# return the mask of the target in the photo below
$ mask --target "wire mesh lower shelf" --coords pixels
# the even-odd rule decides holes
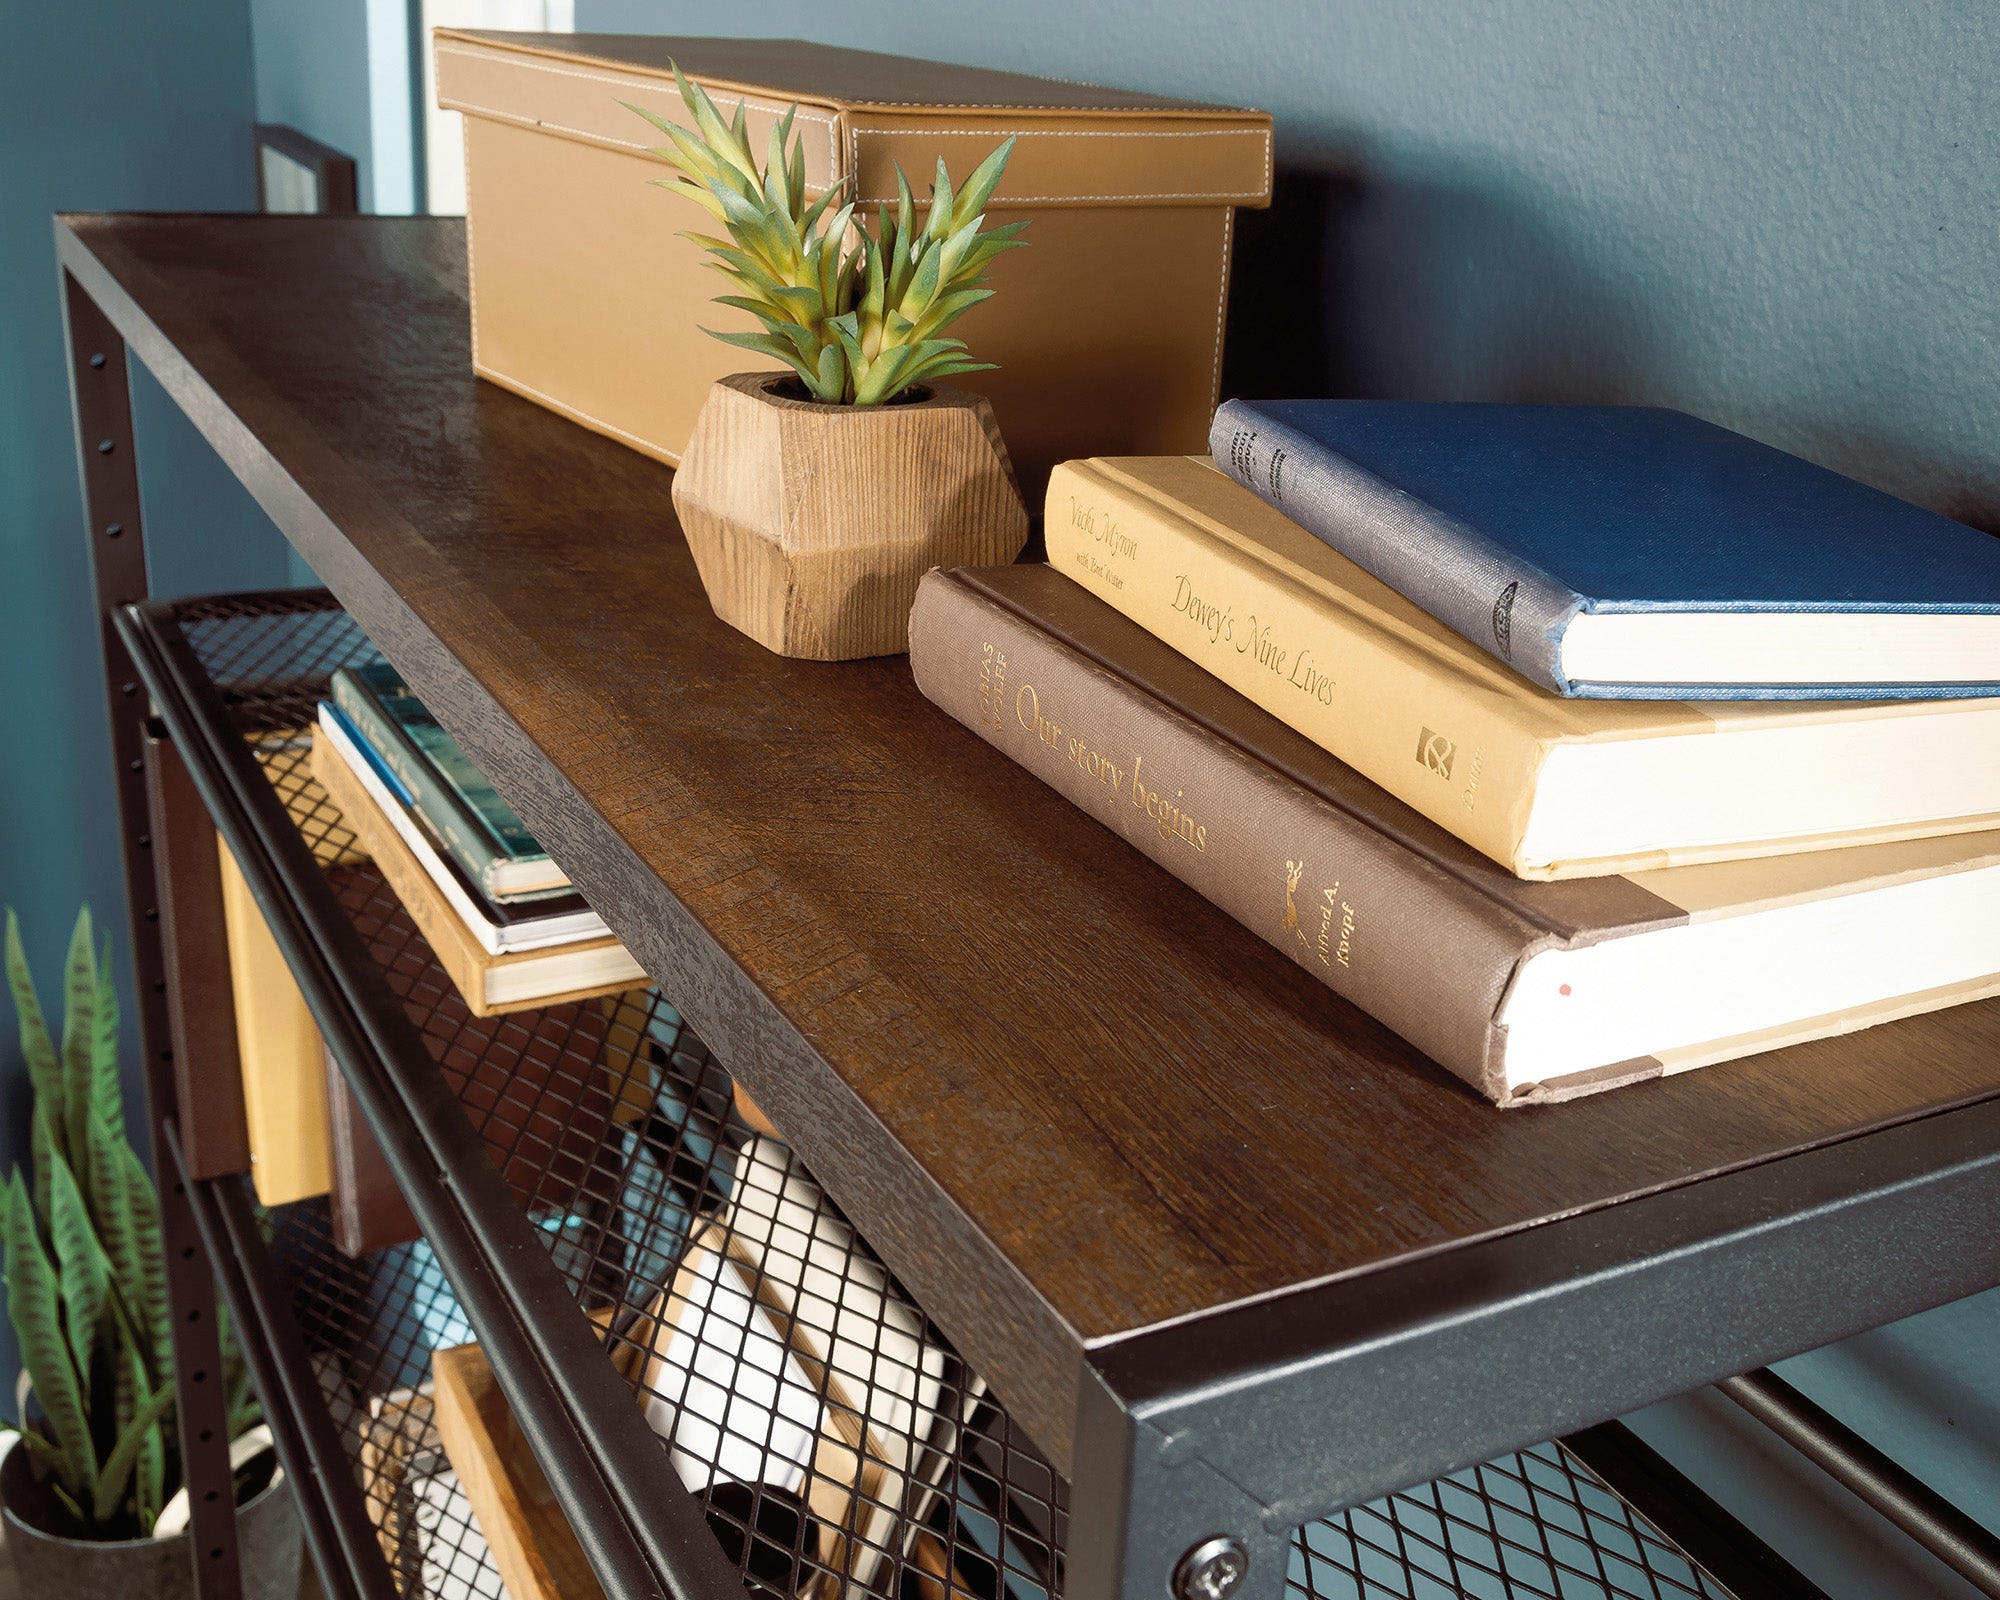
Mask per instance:
[[[1292,1600],[1726,1600],[1730,1594],[1557,1444],[1546,1444],[1306,1526],[1295,1538],[1289,1575]],[[469,1340],[471,1334],[435,1261],[420,1241],[358,1260],[345,1259],[332,1245],[324,1201],[286,1206],[273,1216],[273,1247],[316,1361],[325,1396],[345,1437],[398,1589],[412,1600],[497,1600],[507,1592],[473,1513],[439,1444],[426,1393],[431,1352]],[[954,1589],[962,1600],[1054,1600],[1043,1551],[1026,1549],[1011,1529],[1013,1549],[1003,1566],[978,1569],[962,1556]],[[915,1562],[905,1569],[897,1600],[936,1600],[939,1588]],[[977,1505],[964,1502],[960,1515],[977,1516]]]
[[[324,593],[187,602],[178,623],[318,859],[335,877],[343,906],[469,1119],[662,1443],[660,1471],[677,1475],[753,1591],[818,1600],[1054,1600],[1062,1593],[1068,1490],[778,1137],[759,1131],[725,1072],[656,991],[475,1019],[380,876],[354,858],[355,833],[310,782],[307,732],[333,669],[377,659],[372,646]],[[452,1600],[503,1594],[501,1571],[439,1442],[429,1389],[433,1351],[471,1341],[473,1332],[429,1247],[417,1238],[352,1258],[336,1246],[328,1204],[309,1200],[271,1214],[272,1251],[400,1592]],[[1289,1575],[1299,1600],[1418,1600],[1460,1594],[1503,1600],[1678,1600],[1727,1592],[1560,1447],[1544,1446],[1301,1529]]]

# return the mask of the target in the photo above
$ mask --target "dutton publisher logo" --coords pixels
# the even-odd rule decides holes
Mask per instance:
[[[1456,749],[1455,743],[1425,726],[1420,730],[1420,739],[1415,758],[1429,770],[1446,779],[1451,778]]]
[[[1510,582],[1501,593],[1494,603],[1491,616],[1492,630],[1498,646],[1504,657],[1511,660],[1511,613],[1518,590],[1518,582]]]

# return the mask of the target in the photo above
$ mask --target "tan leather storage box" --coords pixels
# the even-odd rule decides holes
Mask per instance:
[[[1267,114],[789,41],[437,31],[439,104],[465,113],[474,366],[481,375],[669,463],[676,462],[713,379],[771,363],[698,331],[755,326],[746,314],[711,303],[726,287],[680,230],[713,231],[713,221],[690,201],[648,184],[665,166],[646,150],[665,140],[621,100],[688,124],[668,61],[707,87],[727,116],[741,99],[760,160],[772,122],[796,101],[811,195],[851,178],[865,208],[894,202],[898,163],[925,197],[939,156],[960,181],[1006,136],[1019,139],[988,214],[993,223],[1028,218],[1027,248],[1004,253],[990,271],[995,294],[952,330],[1000,370],[956,379],[989,395],[1032,507],[1054,463],[1074,456],[1202,452],[1217,396],[1234,207],[1269,203],[1272,132]]]

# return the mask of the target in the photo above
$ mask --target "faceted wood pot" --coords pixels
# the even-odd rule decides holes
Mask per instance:
[[[723,377],[710,390],[673,483],[673,499],[710,601],[719,617],[781,655],[824,660],[852,659],[907,651],[909,614],[920,578],[935,566],[1008,564],[1025,544],[1029,522],[1004,444],[985,398],[943,386],[901,403],[863,408],[792,398],[781,391],[797,381],[767,371]]]

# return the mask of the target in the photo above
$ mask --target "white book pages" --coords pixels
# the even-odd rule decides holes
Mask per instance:
[[[781,1140],[759,1137],[741,1148],[726,1221],[737,1247],[760,1255],[766,1297],[775,1297],[791,1315],[793,1345],[826,1371],[829,1421],[860,1450],[857,1506],[844,1520],[853,1552],[837,1563],[848,1573],[850,1593],[869,1584],[894,1541],[908,1474],[919,1447],[933,1434],[947,1357],[924,1339],[921,1313],[893,1288],[886,1270],[867,1253]]]
[[[507,1591],[489,1557],[487,1545],[455,1472],[439,1456],[436,1471],[411,1475],[407,1481],[414,1505],[423,1594],[435,1600],[507,1600]]]
[[[722,1481],[770,1484],[798,1494],[814,1454],[823,1411],[816,1388],[780,1334],[770,1312],[756,1301],[746,1269],[723,1251],[721,1231],[711,1226],[685,1257],[664,1309],[671,1324],[655,1342],[644,1376],[645,1414],[654,1431],[669,1441],[671,1462],[685,1486],[696,1493]]]

